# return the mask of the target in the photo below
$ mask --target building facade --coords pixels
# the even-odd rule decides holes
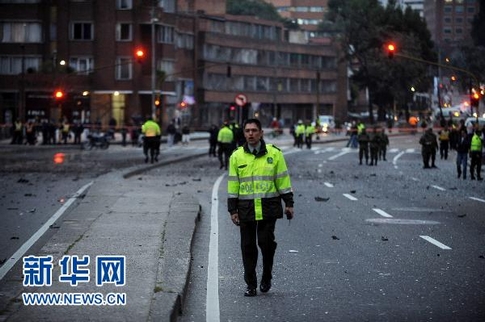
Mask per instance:
[[[139,123],[148,115],[154,114],[164,127],[173,119],[196,128],[202,128],[230,119],[238,120],[251,116],[260,117],[263,123],[274,116],[290,123],[298,119],[313,119],[316,114],[332,114],[341,119],[346,118],[346,74],[336,46],[296,43],[289,42],[288,34],[280,23],[259,20],[253,17],[225,15],[225,0],[165,0],[161,1],[131,0],[94,1],[90,0],[2,0],[0,7],[0,124],[11,124],[15,118],[58,121],[64,119],[107,125],[113,119],[118,125]],[[241,107],[235,97],[241,95],[246,99]],[[139,58],[134,54],[139,49],[143,54]],[[63,93],[62,97],[55,98],[55,92]]]

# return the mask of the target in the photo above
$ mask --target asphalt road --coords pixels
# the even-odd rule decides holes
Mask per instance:
[[[423,170],[416,136],[392,138],[388,160],[373,167],[358,164],[356,150],[343,148],[342,142],[316,146],[311,150],[297,150],[289,146],[284,147],[294,186],[296,215],[294,221],[279,220],[276,232],[278,244],[272,290],[255,298],[245,298],[238,229],[229,221],[225,203],[226,176],[218,186],[216,180],[223,174],[216,160],[205,157],[191,162],[189,167],[174,169],[159,168],[144,175],[163,176],[175,191],[194,190],[202,206],[202,219],[199,224],[194,245],[192,273],[182,321],[205,321],[209,315],[211,321],[246,321],[250,320],[281,321],[483,321],[485,317],[485,218],[482,211],[485,199],[483,182],[457,180],[455,173],[453,152],[450,159],[437,162],[439,169]],[[217,277],[212,279],[209,267],[213,267],[210,239],[217,232],[218,238],[216,263]],[[217,301],[207,294],[217,284]],[[214,215],[218,218],[217,228],[214,232]]]

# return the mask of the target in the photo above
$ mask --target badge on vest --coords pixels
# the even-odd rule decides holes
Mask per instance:
[[[269,164],[273,164],[273,158],[272,157],[268,157],[267,159],[267,163]]]

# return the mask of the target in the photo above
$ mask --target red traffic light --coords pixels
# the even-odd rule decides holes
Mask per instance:
[[[470,105],[473,107],[477,107],[479,106],[480,98],[480,94],[476,92],[474,92],[471,96],[470,101]]]
[[[135,51],[135,56],[137,60],[137,61],[141,63],[145,57],[145,53],[143,49],[140,48]]]
[[[387,53],[389,58],[392,59],[396,51],[396,47],[395,44],[391,43],[390,43],[386,45]]]
[[[60,100],[60,99],[64,98],[64,92],[61,90],[56,90],[54,94],[54,96],[56,100]]]

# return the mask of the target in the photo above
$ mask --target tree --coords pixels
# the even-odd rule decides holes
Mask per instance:
[[[227,0],[227,5],[226,10],[228,14],[235,15],[242,15],[255,16],[265,20],[275,21],[282,22],[286,28],[291,29],[299,29],[298,24],[290,19],[281,17],[273,4],[266,2],[262,0]]]
[[[384,106],[391,107],[394,100],[400,100],[403,106],[409,98],[411,84],[431,84],[424,81],[423,76],[428,74],[426,65],[400,59],[389,60],[384,51],[384,45],[390,41],[396,43],[398,52],[406,52],[407,55],[429,59],[433,58],[432,44],[430,34],[425,24],[416,12],[408,8],[403,12],[394,0],[390,0],[385,8],[376,0],[329,0],[329,11],[326,17],[328,21],[333,23],[332,31],[340,30],[336,37],[341,43],[350,66],[354,67],[352,79],[362,90],[367,88],[369,92],[369,121],[373,124],[373,104],[377,104],[381,108],[379,115],[385,115]],[[319,27],[324,28],[329,25],[328,22]]]

